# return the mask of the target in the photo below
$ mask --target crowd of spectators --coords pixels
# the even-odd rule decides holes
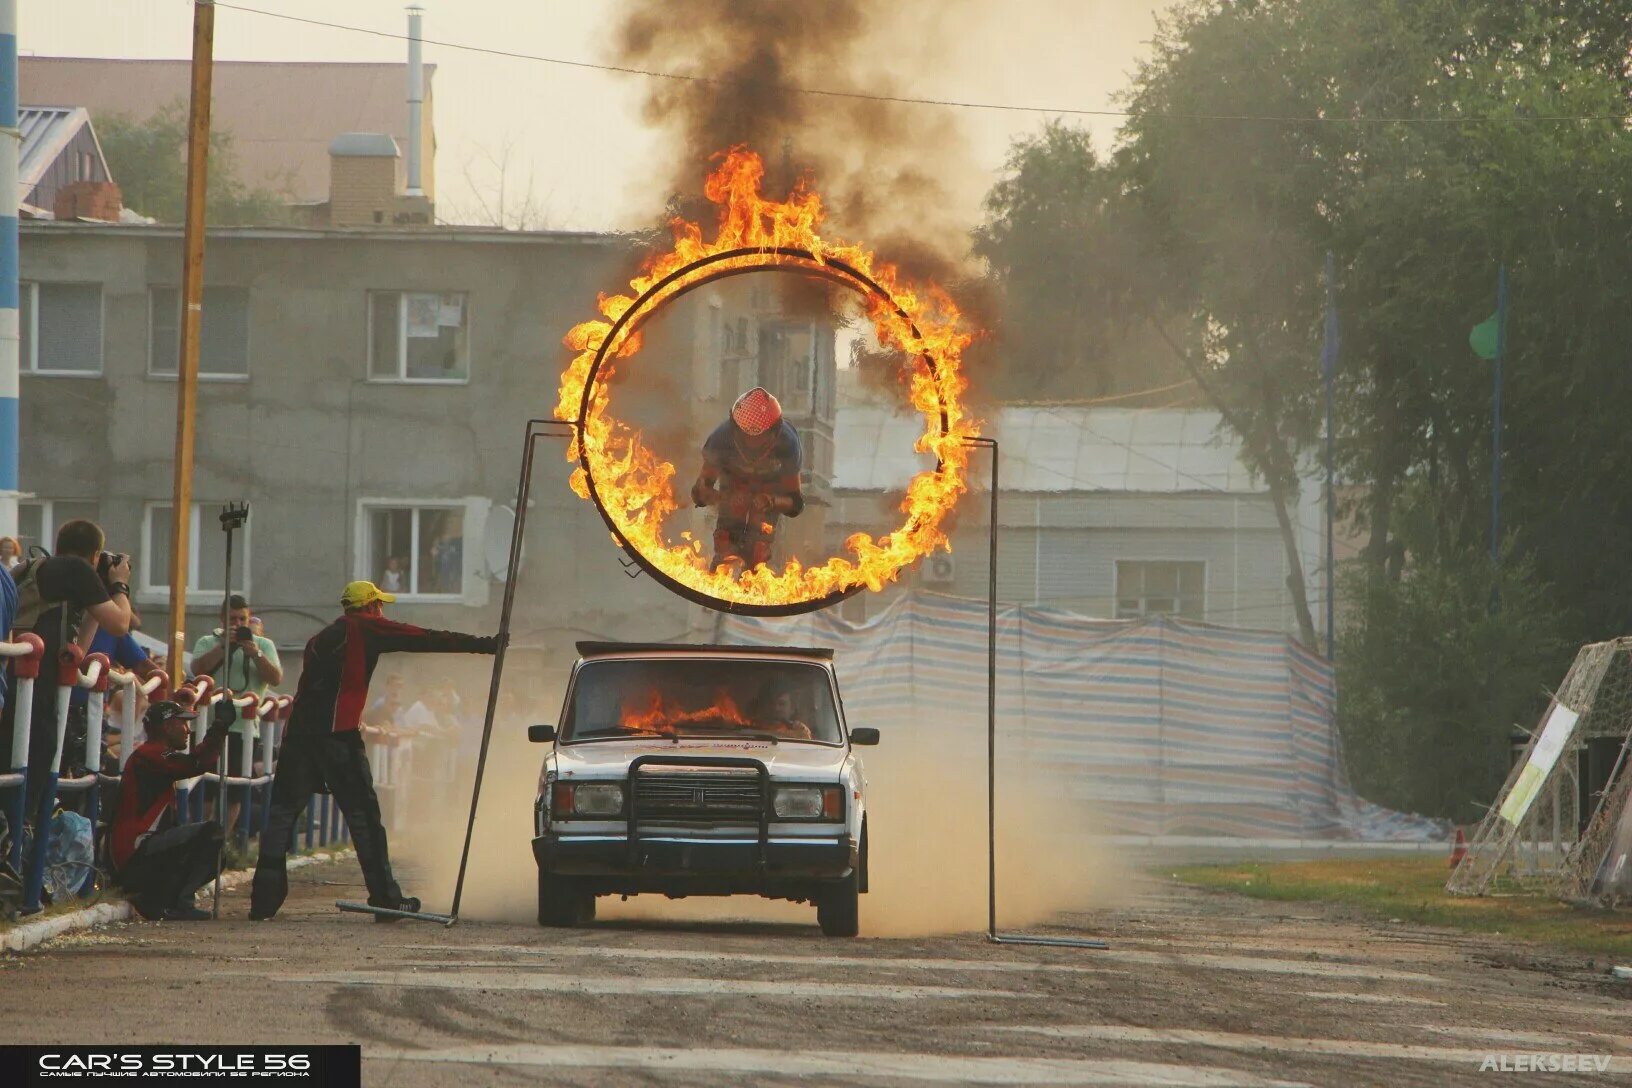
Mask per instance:
[[[89,790],[53,796],[51,771],[72,779],[94,770],[111,777],[120,773],[122,751],[128,746],[153,785],[141,785],[140,805],[134,799],[137,786],[120,783],[101,787],[99,812],[108,823],[122,807],[141,813],[142,827],[98,853],[133,894],[144,888],[144,916],[190,917],[180,902],[215,873],[204,873],[202,843],[229,840],[241,816],[242,788],[228,788],[226,806],[220,806],[219,785],[206,783],[205,822],[214,830],[177,835],[174,782],[213,767],[224,742],[228,776],[257,778],[267,774],[257,720],[230,714],[218,720],[207,746],[193,736],[193,696],[183,681],[209,675],[217,687],[264,698],[285,681],[279,649],[245,596],[233,594],[226,602],[226,623],[197,638],[189,657],[172,674],[163,655],[152,655],[134,635],[142,623],[130,600],[131,556],[108,551],[102,528],[82,518],[62,524],[51,552],[26,556],[15,537],[0,537],[0,628],[14,638],[31,631],[45,644],[44,662],[57,661],[61,648],[71,643],[144,680],[164,670],[171,687],[148,698],[137,687],[112,686],[107,693],[100,766],[87,768],[88,692],[72,691],[66,736],[53,768],[58,698],[53,669],[43,667],[34,689],[28,728],[25,823],[34,828],[46,827],[57,809],[86,810]],[[391,675],[364,715],[365,734],[373,739],[408,736],[430,739],[449,736],[463,726],[459,697],[450,679],[409,690],[399,672]],[[10,755],[17,714],[14,668],[8,664],[0,691],[0,753]],[[136,721],[136,736],[123,736],[120,722]],[[185,879],[171,881],[172,867],[185,872]],[[137,702],[127,719],[125,699]],[[140,849],[151,837],[154,849]]]

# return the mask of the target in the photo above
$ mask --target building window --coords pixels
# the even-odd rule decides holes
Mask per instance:
[[[191,506],[187,591],[219,602],[218,596],[225,588],[225,535],[214,516],[219,504],[196,503]],[[147,596],[156,597],[169,593],[169,573],[172,551],[172,506],[168,503],[150,503],[145,510],[140,557],[141,583]],[[250,581],[250,538],[253,521],[253,516],[235,535],[233,591],[248,594]]]
[[[19,337],[20,367],[24,372],[80,376],[94,376],[102,374],[102,289],[100,284],[21,282],[20,287]]]
[[[201,378],[246,378],[248,374],[249,294],[248,288],[227,286],[205,286],[200,342],[199,374]],[[173,286],[157,286],[150,289],[149,374],[175,378],[179,360],[181,313],[181,290]]]
[[[369,376],[371,380],[418,382],[464,382],[468,380],[468,307],[466,294],[387,291],[368,292],[369,325]]]
[[[41,499],[20,502],[18,506],[19,538],[25,558],[33,545],[54,552],[56,532],[62,524],[75,519],[97,520],[98,504],[93,500]],[[125,550],[118,547],[118,542],[110,542],[116,550]]]
[[[461,504],[421,504],[405,505],[364,502],[361,511],[361,544],[358,555],[357,577],[371,580],[387,591],[417,598],[460,598],[464,593],[465,506]]]
[[[1153,615],[1175,615],[1198,620],[1205,619],[1205,563],[1200,561],[1136,561],[1116,560],[1115,567],[1116,618],[1136,618]]]

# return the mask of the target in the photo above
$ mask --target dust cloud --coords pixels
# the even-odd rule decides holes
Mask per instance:
[[[885,722],[879,747],[860,749],[869,785],[870,891],[861,898],[861,933],[867,937],[900,937],[985,930],[987,913],[984,731],[921,722],[893,730]],[[1006,758],[999,750],[999,927],[1009,929],[1058,921],[1060,914],[1120,905],[1130,882],[1130,871],[1093,832],[1093,814],[1085,805],[1067,799],[1064,779],[1039,765]],[[536,868],[531,851],[533,803],[545,748],[526,742],[524,721],[496,724],[461,910],[462,917],[484,921],[533,923],[536,912]],[[472,770],[466,767],[446,794],[441,821],[418,819],[392,836],[395,859],[412,879],[404,887],[438,909],[446,909],[455,881]],[[597,901],[598,921],[637,920],[654,925],[745,921],[816,926],[814,906],[748,896],[668,898],[648,895],[630,898],[602,897]]]

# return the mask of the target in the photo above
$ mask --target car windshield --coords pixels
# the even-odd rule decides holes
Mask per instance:
[[[645,736],[749,738],[837,743],[841,740],[828,672],[817,665],[795,662],[746,659],[675,659],[590,661],[579,668],[562,733],[565,741]]]

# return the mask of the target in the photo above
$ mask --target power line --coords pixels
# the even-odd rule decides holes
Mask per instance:
[[[1284,124],[1426,124],[1614,122],[1623,124],[1628,118],[1620,115],[1551,115],[1400,117],[1365,117],[1330,115],[1280,115],[1152,113],[1173,120],[1253,122]],[[1123,110],[1024,105],[908,96],[786,85],[777,88],[786,93],[831,98],[1002,112],[1117,118],[1137,116],[1131,111]],[[729,86],[732,81],[714,77],[554,57],[438,39],[421,37],[422,43],[462,51],[566,67],[690,83]],[[406,34],[286,14],[217,0],[215,7],[314,26],[389,39],[409,40]]]

